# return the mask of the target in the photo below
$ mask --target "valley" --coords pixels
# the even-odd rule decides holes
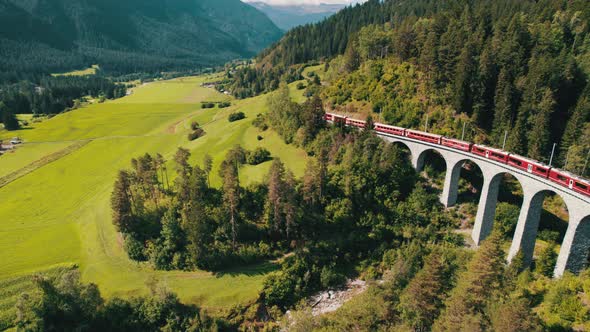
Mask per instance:
[[[258,294],[264,274],[275,268],[270,264],[261,264],[216,274],[205,272],[160,272],[129,260],[112,225],[109,198],[117,169],[128,167],[130,158],[147,153],[162,153],[168,160],[178,147],[187,147],[197,163],[206,152],[212,155],[216,169],[228,149],[237,144],[252,149],[261,145],[286,162],[295,173],[302,176],[306,158],[304,152],[283,143],[276,133],[267,130],[262,141],[257,141],[258,130],[250,125],[257,114],[266,112],[265,96],[237,101],[212,89],[202,88],[200,84],[211,78],[202,76],[150,83],[136,89],[132,95],[118,100],[89,106],[57,116],[33,126],[34,128],[10,133],[0,132],[1,137],[21,136],[25,144],[0,159],[0,176],[12,173],[77,142],[86,143],[74,151],[34,170],[0,188],[0,250],[5,256],[0,274],[0,285],[13,279],[29,281],[21,276],[43,271],[58,266],[73,264],[79,266],[84,281],[98,284],[102,293],[108,296],[124,296],[145,294],[147,278],[154,277],[179,294],[184,301],[201,305],[214,311],[227,309],[233,305],[254,300]],[[260,182],[268,170],[269,162],[256,166],[245,166],[241,174],[244,183]],[[199,140],[188,142],[186,138],[191,120],[201,123],[207,134]],[[201,109],[201,101],[231,100],[233,105],[226,109]],[[226,115],[236,110],[244,111],[247,119],[229,124]],[[18,294],[1,300],[0,307],[9,309],[16,301]],[[218,185],[220,180],[215,174],[211,181]]]

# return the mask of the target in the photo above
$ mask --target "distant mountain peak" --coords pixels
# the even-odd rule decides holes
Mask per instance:
[[[288,30],[297,26],[318,22],[329,16],[333,15],[341,9],[348,5],[347,3],[338,4],[321,2],[317,3],[311,3],[289,4],[281,2],[271,3],[263,1],[250,0],[245,2],[263,12],[280,28],[284,30]]]

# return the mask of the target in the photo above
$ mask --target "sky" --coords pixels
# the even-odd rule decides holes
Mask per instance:
[[[241,0],[247,2],[263,2],[268,4],[277,5],[299,5],[303,4],[308,5],[318,5],[322,3],[329,4],[347,4],[359,2],[365,2],[362,0]]]

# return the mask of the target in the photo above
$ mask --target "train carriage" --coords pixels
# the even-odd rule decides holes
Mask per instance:
[[[465,141],[443,137],[442,137],[441,141],[441,145],[468,152],[470,152],[473,144]]]
[[[545,178],[549,177],[551,167],[540,162],[524,157],[514,154],[509,154],[507,161],[508,165],[525,170],[529,173],[537,175]]]
[[[549,173],[549,179],[554,182],[580,193],[590,196],[590,180],[584,179],[564,170],[552,168]]]
[[[475,144],[472,146],[471,153],[482,156],[486,158],[504,163],[507,163],[509,153],[499,149],[492,148],[482,145]]]
[[[390,134],[400,136],[405,136],[406,129],[405,128],[388,125],[383,124],[379,123],[375,123],[374,128],[374,130],[380,133]]]
[[[341,123],[346,124],[347,122],[347,117],[345,116],[340,115],[332,113],[325,113],[324,118],[327,121],[337,123]]]
[[[407,129],[409,130],[406,130],[406,137],[416,139],[418,140],[441,145],[441,141],[442,137],[441,135],[432,134],[420,131]]]
[[[350,118],[346,118],[346,125],[353,126],[359,128],[365,128],[365,121]]]

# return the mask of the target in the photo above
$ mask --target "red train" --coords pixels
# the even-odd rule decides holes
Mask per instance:
[[[449,138],[439,135],[378,123],[374,123],[374,130],[381,134],[406,137],[467,152],[517,168],[524,170],[529,173],[542,177],[575,191],[585,195],[590,196],[590,180],[584,179],[566,171],[551,167],[540,162],[501,150],[456,139]],[[324,117],[326,121],[342,123],[361,129],[365,128],[365,121],[354,119],[339,115],[330,113],[326,113]]]

